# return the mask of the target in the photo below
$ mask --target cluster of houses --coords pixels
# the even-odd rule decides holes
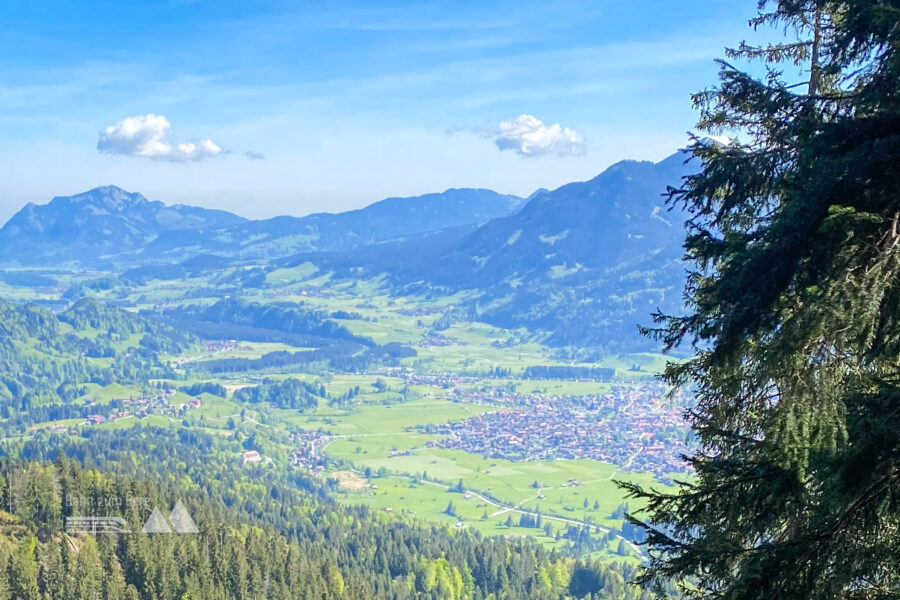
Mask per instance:
[[[58,423],[46,427],[42,427],[37,425],[31,427],[32,430],[35,431],[40,429],[48,431],[52,433],[62,433],[72,435],[78,435],[79,432],[77,428],[68,426],[64,424],[58,424]]]
[[[460,340],[439,334],[434,334],[427,337],[417,344],[421,347],[446,347],[463,344]]]
[[[327,462],[319,450],[331,439],[329,435],[319,431],[301,430],[291,434],[290,438],[294,447],[291,451],[291,464],[298,468],[305,469],[315,475],[320,475],[325,469]]]
[[[446,309],[442,307],[430,306],[419,306],[415,307],[397,309],[395,312],[400,315],[405,316],[413,316],[418,317],[441,313],[445,312]]]
[[[171,404],[171,398],[176,393],[173,389],[165,388],[154,394],[146,394],[113,400],[119,410],[110,411],[106,414],[89,414],[84,421],[89,425],[96,425],[116,421],[120,419],[133,417],[142,418],[152,414],[166,415],[174,418],[183,416],[187,411],[202,406],[202,400],[198,397],[194,397],[187,401],[176,404]],[[86,405],[95,406],[95,402],[87,401]]]
[[[424,385],[441,387],[456,392],[469,391],[459,386],[475,384],[482,382],[484,378],[480,377],[459,375],[454,373],[421,374],[406,370],[397,374],[404,377],[407,386]]]
[[[263,456],[256,450],[248,450],[241,453],[243,464],[259,462],[263,461]]]
[[[204,340],[205,350],[209,352],[236,351],[251,351],[254,349],[251,346],[241,343],[235,340]]]
[[[531,395],[527,401],[509,410],[482,414],[463,421],[419,427],[421,431],[446,435],[441,440],[427,444],[444,448],[458,449],[492,458],[518,460],[590,458],[614,464],[624,470],[649,472],[661,477],[674,473],[685,472],[688,468],[680,456],[689,453],[688,439],[689,429],[683,418],[684,405],[663,400],[664,389],[657,385],[615,387],[607,394],[583,397]]]
[[[333,294],[316,288],[310,288],[308,289],[280,289],[275,292],[268,292],[263,295],[267,298],[282,297],[306,297],[325,298],[325,299],[333,297]]]

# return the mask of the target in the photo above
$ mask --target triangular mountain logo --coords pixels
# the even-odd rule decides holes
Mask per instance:
[[[181,534],[196,534],[200,532],[198,528],[181,501],[179,500],[173,508],[169,516],[169,520],[175,532]]]
[[[153,511],[142,529],[142,533],[163,534],[168,534],[172,533],[172,530],[165,518],[159,510],[158,507],[154,507]]]

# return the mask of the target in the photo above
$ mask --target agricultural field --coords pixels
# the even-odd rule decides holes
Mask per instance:
[[[331,433],[331,440],[319,450],[336,464],[326,475],[354,472],[364,484],[341,485],[337,498],[347,504],[363,504],[386,510],[413,512],[421,518],[473,528],[487,534],[531,536],[546,544],[560,544],[555,535],[565,533],[567,526],[588,524],[614,530],[622,527],[622,519],[611,517],[625,498],[614,482],[618,480],[661,486],[652,475],[619,472],[614,465],[592,460],[544,460],[521,462],[486,458],[466,452],[427,447],[439,436],[409,432],[409,427],[419,424],[444,422],[498,409],[458,404],[447,400],[431,400],[392,405],[370,405],[345,414],[333,412],[289,418],[289,422],[305,429],[319,429]],[[516,525],[524,514],[540,516],[549,529],[508,526],[510,517]],[[447,491],[461,481],[465,492],[454,494]],[[447,506],[452,502],[456,510],[448,515]]]

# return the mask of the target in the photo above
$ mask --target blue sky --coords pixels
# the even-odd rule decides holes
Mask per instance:
[[[753,37],[745,22],[756,12],[756,0],[505,2],[234,2],[223,0],[140,2],[11,2],[0,4],[0,222],[28,201],[43,203],[55,195],[68,195],[102,184],[114,184],[162,201],[224,208],[251,217],[352,209],[390,195],[411,195],[458,187],[483,187],[525,195],[536,189],[591,177],[622,158],[660,160],[683,144],[696,119],[688,94],[715,83],[715,60],[725,47]],[[130,130],[153,126],[152,145],[135,148]],[[152,120],[124,121],[155,114]]]

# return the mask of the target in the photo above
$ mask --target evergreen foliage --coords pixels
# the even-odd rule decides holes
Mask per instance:
[[[130,432],[95,431],[86,443],[57,438],[31,441],[12,457],[0,459],[0,504],[12,510],[0,513],[0,600],[115,600],[233,600],[332,598],[493,600],[591,598],[638,600],[648,596],[625,582],[635,574],[632,566],[575,561],[524,543],[482,537],[436,525],[428,526],[363,508],[342,508],[330,500],[319,482],[279,468],[241,468],[236,442],[193,432],[138,427]],[[193,535],[149,535],[138,533],[153,505],[166,514],[180,499],[200,531]],[[133,533],[95,535],[64,531],[65,518],[71,516],[121,516]],[[123,497],[147,501],[131,503]]]
[[[202,382],[184,386],[180,386],[179,390],[189,395],[196,396],[206,393],[223,398],[227,396],[227,389],[222,384],[214,382]]]
[[[671,202],[690,211],[687,257],[694,264],[686,286],[687,316],[657,316],[655,333],[670,349],[681,343],[690,344],[696,358],[669,366],[665,378],[674,385],[696,384],[697,405],[690,415],[700,448],[690,459],[697,479],[669,496],[629,486],[633,494],[649,501],[649,543],[653,559],[642,580],[650,585],[677,579],[689,597],[743,599],[868,599],[900,597],[900,170],[900,4],[896,0],[784,0],[762,3],[752,26],[772,25],[797,34],[797,42],[760,47],[745,45],[729,52],[731,58],[764,60],[768,74],[760,80],[723,61],[720,86],[694,96],[701,113],[700,129],[712,133],[738,131],[739,142],[726,144],[697,139],[692,152],[702,161],[702,171],[671,191]],[[789,81],[782,69],[789,73],[804,69],[800,81]]]
[[[318,404],[319,389],[311,383],[295,378],[289,378],[282,381],[267,381],[257,386],[247,387],[236,390],[234,394],[234,399],[239,402],[259,403],[268,402],[280,408],[293,408],[301,411],[316,408]]]

